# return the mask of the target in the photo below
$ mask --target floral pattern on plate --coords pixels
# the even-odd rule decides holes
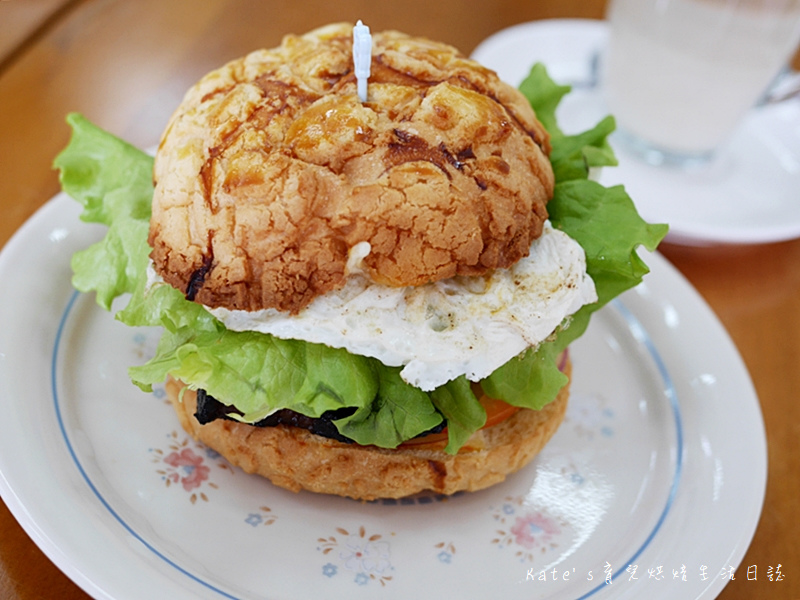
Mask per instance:
[[[434,545],[434,547],[439,550],[436,556],[439,561],[444,564],[452,564],[456,550],[455,546],[453,542],[441,542]]]
[[[374,581],[384,586],[392,580],[391,545],[381,534],[374,534],[368,535],[364,526],[360,526],[357,532],[352,533],[341,527],[335,528],[338,536],[334,535],[318,539],[318,550],[329,559],[322,567],[322,573],[325,577],[332,578],[346,573],[353,576],[353,582],[360,586],[364,586]]]
[[[492,508],[492,517],[502,526],[495,531],[497,536],[490,541],[501,550],[511,549],[520,562],[534,562],[536,556],[558,549],[563,539],[572,537],[571,528],[566,521],[549,515],[546,510],[525,504],[525,497],[506,497],[503,503]]]
[[[244,520],[249,525],[252,527],[267,526],[271,525],[277,521],[278,519],[277,515],[267,506],[262,506],[256,511],[250,512]]]
[[[208,502],[209,498],[206,492],[206,488],[217,490],[219,485],[211,480],[211,466],[234,473],[233,468],[214,451],[186,437],[181,438],[174,430],[166,437],[170,440],[166,449],[156,448],[149,449],[155,463],[161,466],[155,472],[161,476],[167,488],[175,485],[180,487],[189,494],[189,500],[193,504],[200,500]]]

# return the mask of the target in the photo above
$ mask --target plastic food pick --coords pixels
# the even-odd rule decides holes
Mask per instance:
[[[371,57],[372,39],[369,28],[359,20],[353,30],[353,55],[357,85],[358,94],[359,98],[362,103],[367,101],[367,82],[370,75]]]

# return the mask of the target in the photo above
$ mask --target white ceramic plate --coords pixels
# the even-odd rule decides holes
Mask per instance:
[[[620,159],[619,167],[604,170],[600,180],[606,185],[624,183],[641,213],[649,222],[667,222],[670,226],[670,242],[694,245],[725,243],[747,244],[779,241],[800,237],[800,100],[762,106],[752,110],[715,161],[705,168],[684,169],[652,166],[640,160],[612,137],[611,141]],[[535,62],[543,62],[556,82],[574,85],[574,91],[566,97],[560,107],[559,121],[566,132],[578,131],[593,125],[607,113],[597,66],[602,59],[607,33],[605,22],[592,20],[542,20],[518,25],[498,32],[479,44],[472,57],[493,69],[510,84],[519,85]]]
[[[765,437],[758,402],[743,363],[717,319],[692,288],[659,254],[646,257],[653,268],[645,283],[596,315],[586,335],[573,347],[574,379],[569,416],[537,461],[494,488],[447,499],[428,494],[401,501],[365,503],[304,493],[295,495],[235,469],[185,436],[159,388],[147,395],[130,384],[125,369],[146,359],[156,341],[156,331],[129,330],[70,287],[69,256],[102,235],[102,228],[78,221],[78,204],[61,195],[44,206],[10,241],[0,256],[0,384],[4,408],[0,428],[0,489],[3,499],[30,536],[63,571],[96,598],[240,599],[417,597],[502,598],[713,598],[746,552],[761,509],[766,477]]]

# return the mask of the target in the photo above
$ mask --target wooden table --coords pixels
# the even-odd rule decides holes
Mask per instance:
[[[64,115],[77,109],[101,126],[143,147],[153,145],[185,89],[206,71],[252,49],[277,45],[285,32],[301,32],[332,21],[364,19],[375,30],[394,28],[450,42],[468,53],[485,37],[512,24],[541,18],[564,17],[602,18],[605,0],[475,0],[469,3],[456,0],[407,0],[391,3],[351,0],[290,2],[155,0],[0,0],[0,209],[0,246],[59,188],[50,162],[69,138]],[[796,511],[800,497],[800,330],[800,240],[753,247],[694,249],[664,246],[661,251],[688,277],[720,317],[741,352],[757,388],[767,429],[769,450],[769,477],[764,510],[755,537],[740,569],[720,597],[727,600],[750,598],[800,598],[800,522]],[[4,506],[0,504],[0,597],[6,600],[83,599],[89,597],[53,566],[27,536]],[[769,583],[764,575],[768,566],[782,565],[785,581]],[[757,582],[747,580],[745,567],[757,564],[760,576]]]

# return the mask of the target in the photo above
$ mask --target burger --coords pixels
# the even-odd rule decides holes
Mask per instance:
[[[64,190],[83,205],[82,219],[108,226],[104,239],[72,256],[73,283],[79,291],[95,291],[98,303],[116,311],[116,318],[130,326],[163,329],[154,357],[130,369],[131,380],[146,391],[163,382],[181,425],[188,433],[248,472],[262,474],[280,487],[365,499],[402,497],[425,491],[446,494],[492,486],[530,462],[554,434],[565,415],[572,366],[567,347],[586,330],[591,313],[641,280],[647,269],[635,249],[655,249],[667,228],[643,222],[622,187],[605,188],[588,177],[594,168],[615,164],[607,139],[614,126],[610,117],[583,134],[567,135],[558,128],[554,111],[568,88],[556,85],[539,64],[518,90],[447,45],[391,31],[373,34],[366,97],[360,97],[353,55],[353,25],[339,23],[285,39],[278,48],[253,52],[206,75],[189,90],[167,125],[154,158],[93,125],[78,113],[68,116],[73,138],[56,160]]]

